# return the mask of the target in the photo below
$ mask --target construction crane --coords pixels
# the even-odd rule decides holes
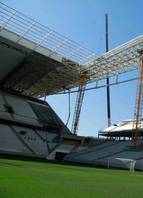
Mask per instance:
[[[76,103],[74,113],[72,125],[71,131],[74,135],[78,135],[77,134],[79,123],[80,116],[81,110],[82,105],[85,92],[85,90],[87,82],[90,78],[87,71],[83,72],[82,72],[80,76],[80,80],[77,94]]]
[[[143,51],[138,52],[141,54],[141,60],[140,73],[140,77],[138,81],[138,85],[137,89],[136,100],[134,116],[133,128],[132,137],[133,144],[134,148],[138,148],[140,143],[139,144],[140,137],[141,133],[140,135],[140,130],[142,121],[143,107],[143,57],[142,55]]]

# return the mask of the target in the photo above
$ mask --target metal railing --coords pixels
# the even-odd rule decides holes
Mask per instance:
[[[95,57],[95,54],[90,50],[67,38],[47,27],[34,20],[15,10],[0,2],[0,32],[6,29],[17,34],[19,37],[16,42],[18,43],[24,38],[29,40],[35,43],[36,44],[35,48],[42,46],[51,50],[51,54],[49,56],[54,55],[52,54],[57,54],[67,59],[69,59],[79,64],[83,64],[88,61],[93,57]]]

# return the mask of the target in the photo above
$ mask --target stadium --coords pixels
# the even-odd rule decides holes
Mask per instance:
[[[53,30],[41,24],[10,7],[2,3],[0,3],[0,95],[0,167],[1,179],[0,198],[15,197],[80,197],[141,197],[143,191],[141,187],[143,164],[143,122],[142,118],[143,96],[143,35],[139,36],[116,48],[108,51],[108,39],[106,36],[106,53],[98,57],[93,52],[79,44],[59,34]],[[98,137],[89,137],[78,135],[78,129],[83,99],[86,91],[88,90],[87,85],[93,82],[97,82],[95,89],[99,89],[98,82],[107,78],[107,84],[102,86],[107,88],[108,118],[108,127],[99,131]],[[110,114],[109,77],[116,77],[114,84],[125,83],[122,81],[118,81],[118,76],[126,72],[134,71],[138,70],[140,75],[136,78],[128,79],[125,81],[138,80],[134,118],[130,120],[125,120],[118,124],[111,125]],[[57,94],[69,94],[72,92],[77,92],[76,102],[73,120],[71,130],[62,120],[49,104],[46,100],[46,96]],[[106,14],[106,26],[107,28],[108,18]]]

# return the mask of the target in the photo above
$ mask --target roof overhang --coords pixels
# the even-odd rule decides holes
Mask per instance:
[[[1,62],[0,73],[0,85],[10,89],[18,91],[26,95],[37,97],[41,97],[52,93],[61,91],[67,88],[76,86],[79,81],[80,69],[79,65],[60,56],[56,54],[49,56],[50,50],[40,46],[36,50],[32,50],[36,47],[35,43],[24,38],[18,43],[15,41],[19,39],[19,35],[16,34],[8,30],[4,29],[0,33],[0,58]]]
[[[108,137],[130,137],[131,138],[132,137],[133,129],[129,129],[131,130],[116,131],[112,132],[99,132],[100,137],[101,136]],[[143,129],[139,129],[140,135],[141,136],[143,136]]]
[[[99,57],[95,57],[94,53],[75,42],[42,25],[28,17],[0,2],[0,58],[1,62],[0,71],[0,86],[21,92],[22,94],[34,97],[40,97],[58,92],[78,86],[80,82],[80,75],[83,71],[87,71],[91,79],[87,79],[88,82],[98,81],[112,76],[121,74],[125,72],[134,70],[139,68],[140,64],[140,60],[143,50],[143,36],[140,36],[106,53]]]

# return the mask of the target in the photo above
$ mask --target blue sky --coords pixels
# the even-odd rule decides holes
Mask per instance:
[[[109,19],[109,48],[111,49],[143,33],[143,27],[142,23],[143,17],[143,0],[2,0],[0,1],[14,8],[35,19],[41,23],[72,39],[94,51],[98,56],[105,52],[105,30],[104,25],[105,17],[105,13],[108,13]],[[79,129],[79,135],[96,136],[99,129],[107,126],[106,99],[106,89],[99,89],[87,92],[84,99]],[[111,87],[111,107],[112,123],[117,123],[124,119],[133,118],[135,101],[136,86],[136,82],[129,82],[131,83]],[[47,97],[47,100],[62,119],[66,122],[68,114],[68,96],[63,96],[51,96]],[[71,101],[72,113],[74,108],[76,94],[71,94]],[[124,77],[132,76],[136,74],[134,73],[124,75]],[[71,126],[72,118],[72,114],[71,115],[69,126]]]

